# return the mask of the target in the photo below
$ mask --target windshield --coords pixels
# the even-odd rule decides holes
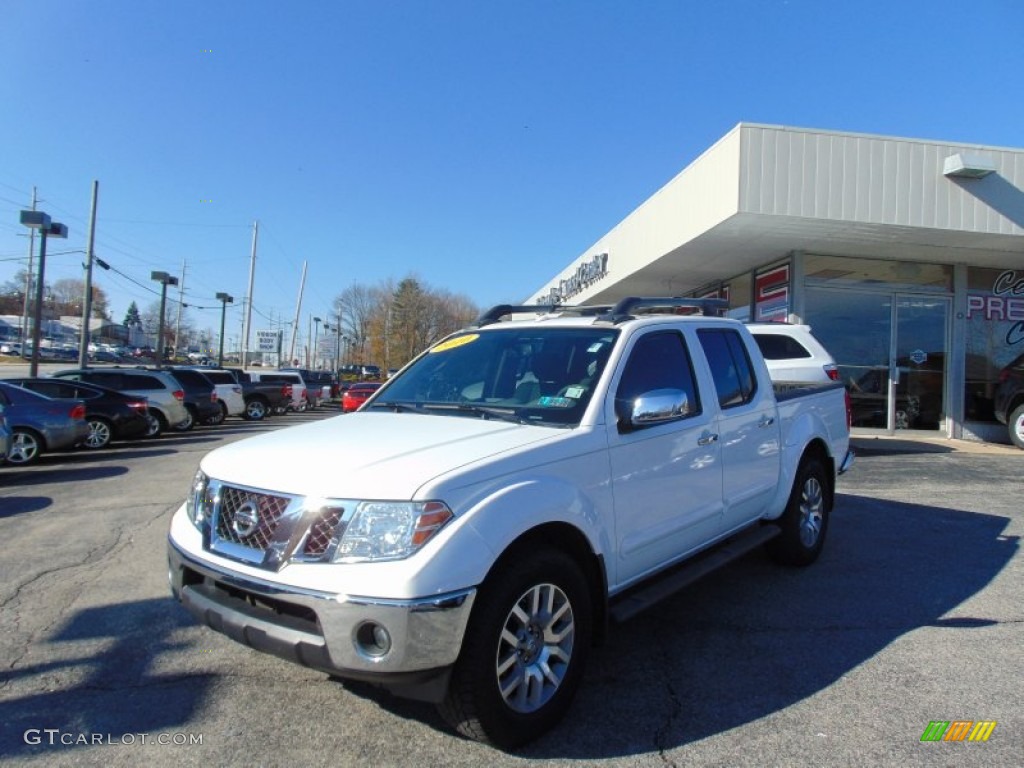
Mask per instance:
[[[378,408],[414,407],[425,411],[482,418],[499,417],[523,422],[571,426],[578,424],[598,382],[618,331],[610,328],[495,328],[460,334],[438,344],[417,360],[399,377],[391,381],[371,406]]]

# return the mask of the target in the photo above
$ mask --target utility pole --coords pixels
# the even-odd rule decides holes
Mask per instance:
[[[187,263],[183,259],[182,274],[179,289],[179,297],[175,328],[174,343],[174,358],[177,358],[177,351],[180,344],[180,331],[182,310],[184,306],[184,298],[185,276]]]
[[[258,229],[258,221],[254,221],[249,279],[247,296],[243,300],[244,304],[242,336],[241,343],[242,350],[241,354],[242,368],[246,366],[251,330],[251,322],[252,306],[256,260]]]
[[[288,365],[291,366],[294,359],[294,355],[299,326],[299,320],[307,268],[307,262],[304,261],[299,291],[295,313],[292,325],[292,331]]]
[[[34,229],[30,229],[29,234],[29,248],[28,269],[26,274],[25,285],[24,306],[21,339],[22,357],[26,358],[26,352],[29,335],[29,320],[31,303],[33,275],[34,245]],[[32,192],[32,197],[31,210],[35,212],[37,204],[37,188],[33,185]]]
[[[88,364],[88,348],[90,336],[90,323],[92,303],[92,278],[94,251],[94,240],[96,216],[98,197],[98,180],[93,180],[90,220],[87,242],[82,320],[79,349],[79,368],[86,368]]]

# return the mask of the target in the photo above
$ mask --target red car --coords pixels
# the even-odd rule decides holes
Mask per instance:
[[[353,384],[344,393],[342,399],[342,411],[346,413],[356,410],[381,386],[381,382],[362,382]]]

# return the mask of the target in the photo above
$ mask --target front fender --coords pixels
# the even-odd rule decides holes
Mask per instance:
[[[437,551],[419,575],[427,583],[435,581],[430,572],[439,569],[435,575],[440,581],[449,557],[458,557],[460,574],[468,581],[463,587],[481,584],[501,553],[525,533],[542,525],[553,523],[565,523],[580,531],[586,539],[592,551],[599,555],[609,550],[609,533],[605,524],[607,507],[599,497],[606,494],[610,498],[606,484],[600,484],[597,499],[565,479],[539,475],[531,477],[520,476],[513,482],[496,488],[476,499],[460,517],[459,527],[465,529],[459,537],[463,542],[475,542],[475,546],[458,546],[450,552]]]

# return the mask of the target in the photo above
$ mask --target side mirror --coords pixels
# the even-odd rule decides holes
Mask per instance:
[[[687,393],[681,390],[673,389],[659,389],[643,393],[632,401],[631,408],[627,419],[620,419],[620,431],[629,431],[674,421],[688,416],[691,412]]]

